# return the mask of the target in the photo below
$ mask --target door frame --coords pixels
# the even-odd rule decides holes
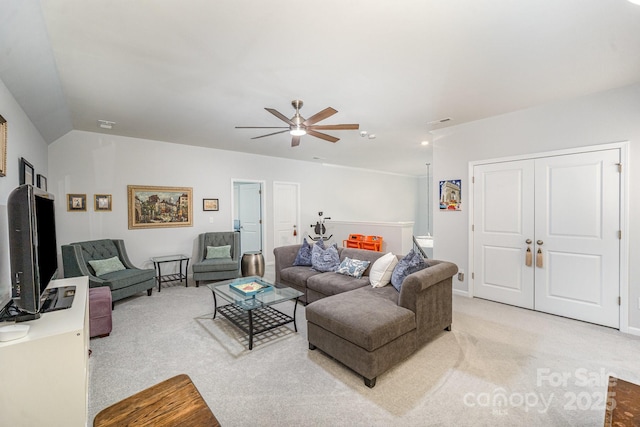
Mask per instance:
[[[628,278],[629,256],[629,227],[628,223],[629,213],[628,191],[629,170],[628,153],[629,141],[617,142],[559,150],[474,161],[468,162],[468,175],[472,190],[467,198],[469,200],[468,207],[468,265],[467,271],[471,272],[468,284],[468,297],[473,297],[475,281],[473,272],[474,260],[474,234],[473,230],[474,212],[474,195],[475,189],[473,181],[475,166],[486,164],[526,160],[539,158],[608,150],[619,149],[622,168],[620,175],[620,224],[621,230],[619,266],[620,316],[620,332],[630,333],[628,320],[629,314],[629,285]]]
[[[267,247],[266,234],[266,221],[267,217],[266,204],[266,181],[262,180],[248,179],[240,179],[232,178],[231,181],[231,225],[230,223],[231,230],[234,230],[234,212],[236,200],[235,199],[235,192],[234,190],[235,184],[260,184],[261,198],[260,204],[261,208],[261,250],[266,259],[266,254],[265,247]]]

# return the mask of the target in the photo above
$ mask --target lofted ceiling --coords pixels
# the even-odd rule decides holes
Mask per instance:
[[[0,34],[0,77],[49,143],[73,129],[415,175],[423,175],[432,150],[420,142],[432,138],[429,131],[535,106],[640,82],[640,7],[623,0],[270,0],[3,0]],[[339,112],[318,124],[356,123],[376,139],[370,139],[353,130],[325,131],[341,139],[335,144],[306,135],[294,149],[288,133],[252,140],[270,130],[238,129],[234,126],[282,126],[283,122],[263,109],[269,107],[293,117],[292,99],[303,99],[302,115],[306,118],[329,106]],[[98,119],[116,122],[112,130],[98,128]],[[444,124],[429,123],[444,118],[452,118]]]

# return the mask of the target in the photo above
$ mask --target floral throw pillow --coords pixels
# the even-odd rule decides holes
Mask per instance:
[[[312,246],[311,256],[312,268],[317,271],[324,272],[335,272],[340,264],[339,255],[337,249],[337,245],[334,244],[325,249],[316,244]]]
[[[306,238],[304,238],[301,246],[299,250],[293,263],[293,266],[312,266],[311,259],[311,254],[312,246],[308,242]],[[324,248],[324,242],[321,240],[313,245],[318,245],[319,247]]]
[[[357,278],[361,278],[365,270],[366,270],[370,263],[369,261],[365,261],[352,259],[348,257],[346,257],[340,264],[336,272],[337,273],[350,276]]]
[[[311,245],[308,243],[306,238],[304,238],[301,246],[299,250],[293,263],[294,266],[311,266]]]
[[[411,274],[427,267],[427,265],[421,254],[417,253],[412,249],[403,259],[398,262],[393,271],[391,278],[391,283],[397,291],[401,292],[402,283],[407,276]]]

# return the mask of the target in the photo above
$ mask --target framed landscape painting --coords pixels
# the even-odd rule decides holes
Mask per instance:
[[[169,187],[128,185],[128,229],[192,226],[193,213],[192,208],[192,187]]]
[[[218,199],[203,199],[203,210],[206,211],[218,211],[219,209]]]

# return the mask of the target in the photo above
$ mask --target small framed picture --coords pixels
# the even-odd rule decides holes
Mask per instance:
[[[86,211],[86,194],[67,194],[67,211]]]
[[[27,184],[34,185],[34,169],[33,165],[24,158],[20,158],[20,185]]]
[[[37,187],[45,191],[47,191],[47,181],[46,177],[40,174],[37,174]]]
[[[7,122],[0,114],[0,176],[6,176],[6,169],[7,147]]]
[[[206,211],[217,211],[219,210],[219,206],[218,199],[203,199],[203,210]]]
[[[95,194],[94,209],[96,211],[112,211],[112,195],[108,194]]]

